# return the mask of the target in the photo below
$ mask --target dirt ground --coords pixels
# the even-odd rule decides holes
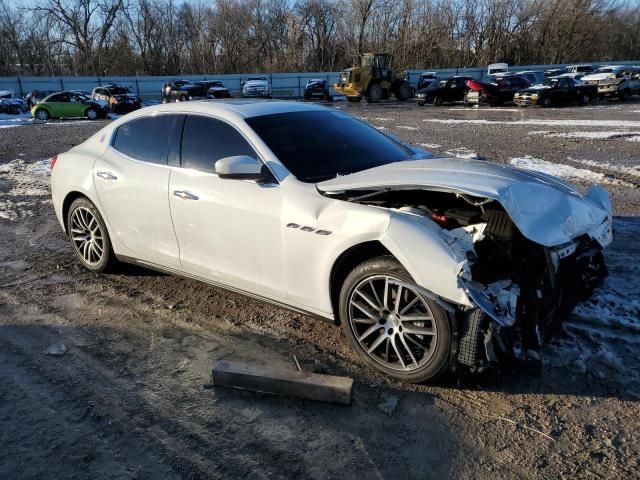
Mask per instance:
[[[125,266],[114,274],[91,275],[80,267],[53,214],[45,159],[82,141],[107,122],[68,122],[0,128],[0,479],[63,479],[282,478],[291,479],[422,478],[637,478],[640,470],[640,303],[638,299],[640,227],[640,145],[632,135],[640,132],[640,103],[613,103],[578,109],[477,109],[389,104],[375,106],[342,104],[335,105],[432,152],[512,163],[514,158],[532,158],[574,168],[563,171],[581,185],[588,183],[588,172],[596,172],[613,197],[616,212],[614,245],[606,252],[611,274],[598,296],[579,307],[566,324],[565,333],[545,351],[545,367],[539,376],[509,364],[481,376],[449,377],[427,385],[402,385],[368,370],[351,351],[339,328],[201,283]],[[237,359],[294,368],[294,354],[304,369],[354,377],[354,405],[346,407],[225,389],[211,385],[211,366],[218,359]],[[592,136],[575,132],[604,132]]]

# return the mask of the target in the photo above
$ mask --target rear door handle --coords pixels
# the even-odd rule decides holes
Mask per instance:
[[[197,200],[200,198],[199,197],[187,191],[174,190],[173,194],[177,197],[187,200]]]
[[[117,180],[117,176],[116,176],[109,172],[104,171],[100,171],[96,173],[96,176],[105,180]]]

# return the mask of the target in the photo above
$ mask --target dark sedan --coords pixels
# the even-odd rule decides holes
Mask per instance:
[[[310,79],[304,87],[303,95],[304,99],[309,100],[316,98],[321,98],[326,100],[330,100],[330,96],[328,84],[327,80],[321,79]]]
[[[466,84],[467,80],[471,80],[471,77],[463,76],[457,76],[435,81],[426,88],[419,90],[415,95],[418,106],[422,106],[429,102],[435,105],[440,105],[453,102],[462,101],[468,88]]]

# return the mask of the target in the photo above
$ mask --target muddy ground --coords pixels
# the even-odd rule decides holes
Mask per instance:
[[[640,304],[638,300],[640,225],[639,183],[640,145],[632,135],[640,130],[640,103],[613,103],[578,109],[473,109],[389,104],[376,106],[336,104],[376,125],[435,152],[483,158],[508,163],[523,156],[574,167],[568,174],[582,185],[589,177],[575,169],[597,172],[614,198],[616,238],[607,254],[611,275],[595,298],[579,306],[567,322],[564,334],[547,349],[543,372],[538,375],[510,365],[483,375],[460,378],[450,376],[428,385],[401,385],[373,373],[352,353],[339,328],[203,284],[128,266],[113,274],[91,275],[80,268],[52,212],[45,159],[74,145],[102,127],[106,122],[62,122],[0,129],[0,479],[318,478],[481,478],[637,478],[640,459]],[[211,365],[218,359],[236,359],[292,367],[294,354],[305,369],[354,377],[354,405],[345,407],[224,389],[211,386]],[[552,134],[584,132],[622,132],[602,139]]]

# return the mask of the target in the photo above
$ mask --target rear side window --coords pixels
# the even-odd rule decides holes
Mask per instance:
[[[182,141],[181,166],[206,172],[215,173],[215,162],[222,158],[239,155],[247,155],[257,159],[257,154],[240,133],[232,126],[222,121],[207,117],[194,115],[189,115],[186,121]]]
[[[157,115],[135,119],[124,124],[117,129],[112,145],[117,150],[135,159],[156,164],[167,165],[170,153],[174,151],[179,143],[180,135],[184,121],[184,115]]]

